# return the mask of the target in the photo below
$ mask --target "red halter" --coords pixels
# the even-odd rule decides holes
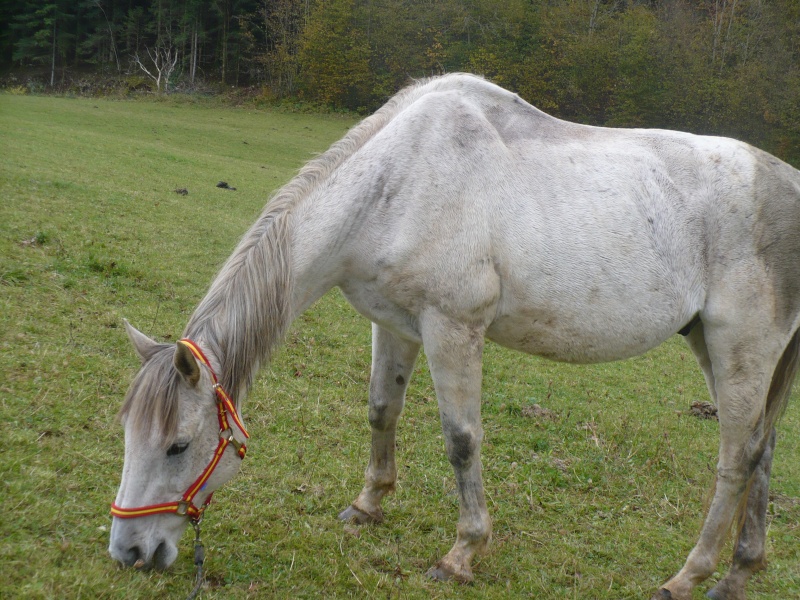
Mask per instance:
[[[217,399],[218,417],[220,429],[218,445],[212,458],[201,474],[190,486],[179,501],[144,506],[133,508],[122,508],[112,502],[111,509],[111,515],[120,518],[131,518],[166,513],[173,513],[188,517],[194,522],[199,522],[205,509],[211,501],[212,494],[208,495],[202,507],[198,508],[193,504],[192,500],[203,487],[214,471],[228,445],[232,445],[241,459],[245,458],[246,446],[235,439],[228,421],[228,414],[246,439],[249,436],[229,396],[220,385],[214,371],[205,355],[195,343],[188,339],[182,339],[178,342],[186,346],[198,360],[204,364],[209,370],[213,381],[213,386]]]

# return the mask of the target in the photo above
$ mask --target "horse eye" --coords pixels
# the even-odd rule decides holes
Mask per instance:
[[[179,444],[177,443],[170,446],[167,451],[167,456],[171,456],[178,455],[182,453],[187,449],[189,444],[187,443]]]

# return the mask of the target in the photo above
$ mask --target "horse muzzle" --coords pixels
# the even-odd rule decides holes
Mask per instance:
[[[154,569],[159,570],[165,570],[174,562],[178,554],[177,543],[169,539],[167,535],[160,535],[155,532],[138,531],[130,524],[122,520],[114,519],[112,526],[109,547],[111,557],[125,567],[131,567],[142,570]]]

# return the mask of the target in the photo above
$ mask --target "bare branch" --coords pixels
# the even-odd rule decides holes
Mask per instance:
[[[177,64],[179,55],[178,51],[170,46],[154,47],[153,49],[145,47],[148,56],[153,67],[154,74],[142,61],[137,53],[133,57],[133,62],[154,81],[159,93],[162,91],[162,80],[164,91],[168,89],[169,80]]]

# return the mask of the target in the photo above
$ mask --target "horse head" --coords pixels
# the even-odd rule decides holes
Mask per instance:
[[[113,516],[109,549],[111,556],[125,566],[166,568],[177,558],[177,543],[190,521],[198,523],[213,492],[233,477],[238,470],[245,451],[244,440],[247,435],[232,402],[217,381],[214,368],[199,346],[190,340],[182,340],[176,344],[157,343],[125,322],[127,333],[143,365],[130,386],[120,416],[124,428],[125,450],[121,483],[111,511]]]

